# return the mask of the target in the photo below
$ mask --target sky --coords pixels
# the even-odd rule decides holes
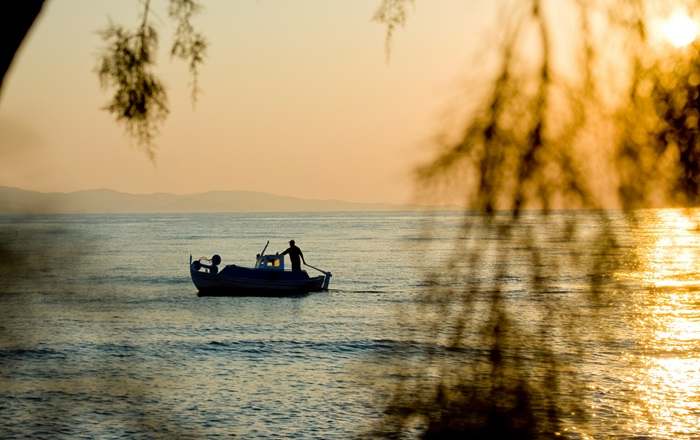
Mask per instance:
[[[392,203],[410,202],[415,191],[411,170],[431,156],[446,113],[461,105],[466,76],[479,64],[478,53],[494,30],[494,9],[487,0],[415,1],[405,27],[395,33],[389,62],[384,51],[385,27],[371,20],[380,0],[203,0],[204,10],[195,18],[195,26],[205,34],[210,46],[199,78],[202,93],[194,107],[190,99],[190,78],[185,63],[170,59],[167,51],[175,28],[167,16],[166,0],[155,0],[154,22],[161,34],[157,71],[166,84],[171,112],[156,140],[157,156],[153,163],[103,108],[110,93],[101,89],[94,69],[102,42],[96,32],[111,21],[133,27],[139,22],[140,0],[50,0],[15,59],[0,95],[0,185],[40,191],[71,191],[102,188],[134,193],[168,192],[182,194],[217,190],[251,190],[305,198]]]

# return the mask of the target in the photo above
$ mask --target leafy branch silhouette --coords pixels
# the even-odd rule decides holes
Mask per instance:
[[[155,160],[155,150],[154,139],[169,112],[166,88],[154,71],[159,38],[156,28],[150,24],[150,0],[145,0],[139,26],[133,30],[111,23],[99,33],[106,45],[99,58],[97,73],[103,89],[113,90],[113,95],[110,101],[104,108],[115,117],[116,121],[124,126],[127,132],[147,154],[151,160]],[[170,52],[173,57],[186,61],[192,76],[192,101],[195,102],[199,92],[198,77],[200,68],[206,54],[207,42],[201,34],[195,31],[191,21],[193,16],[201,9],[199,2],[192,0],[169,0],[169,15],[177,24],[174,40]]]
[[[700,45],[694,44],[682,51],[657,51],[649,39],[649,0],[547,2],[531,0],[521,4],[513,23],[500,30],[500,40],[486,42],[499,63],[476,110],[471,111],[456,135],[445,133],[433,160],[416,170],[417,187],[463,194],[466,216],[452,256],[440,271],[429,270],[414,313],[402,313],[398,325],[419,328],[418,335],[432,342],[414,362],[399,361],[398,369],[405,372],[386,408],[386,417],[375,433],[391,438],[417,432],[424,438],[545,438],[599,435],[586,408],[586,385],[575,367],[590,357],[588,340],[604,344],[607,336],[601,323],[610,300],[605,294],[621,287],[612,275],[633,256],[620,254],[620,232],[637,223],[638,208],[697,204],[700,185],[700,85]],[[376,16],[387,28],[387,45],[397,27],[407,22],[405,2],[382,2],[387,13]],[[560,8],[578,19],[574,28],[567,28],[567,51],[555,46]],[[569,278],[587,280],[583,289],[566,290],[567,296],[558,295]],[[525,298],[532,313],[522,314],[518,294]],[[592,311],[583,323],[575,319],[582,307]],[[607,208],[623,208],[618,216]]]

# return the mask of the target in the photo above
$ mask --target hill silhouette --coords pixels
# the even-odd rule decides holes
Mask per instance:
[[[426,209],[416,205],[398,205],[375,203],[360,203],[337,200],[323,200],[299,198],[252,191],[214,191],[182,195],[166,193],[136,194],[125,193],[107,189],[100,189],[69,192],[39,192],[10,187],[0,187],[0,213],[11,214],[85,213],[174,213],[197,212],[283,212],[328,211],[381,211]]]

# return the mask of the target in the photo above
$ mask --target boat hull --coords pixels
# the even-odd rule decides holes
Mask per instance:
[[[253,269],[234,266],[227,266],[219,273],[213,274],[196,270],[192,265],[190,270],[193,283],[198,290],[198,296],[296,296],[324,290],[326,276],[309,277],[306,272],[295,272]]]

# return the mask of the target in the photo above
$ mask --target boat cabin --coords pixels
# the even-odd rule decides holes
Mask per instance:
[[[284,255],[257,255],[255,269],[275,270],[284,270]]]

